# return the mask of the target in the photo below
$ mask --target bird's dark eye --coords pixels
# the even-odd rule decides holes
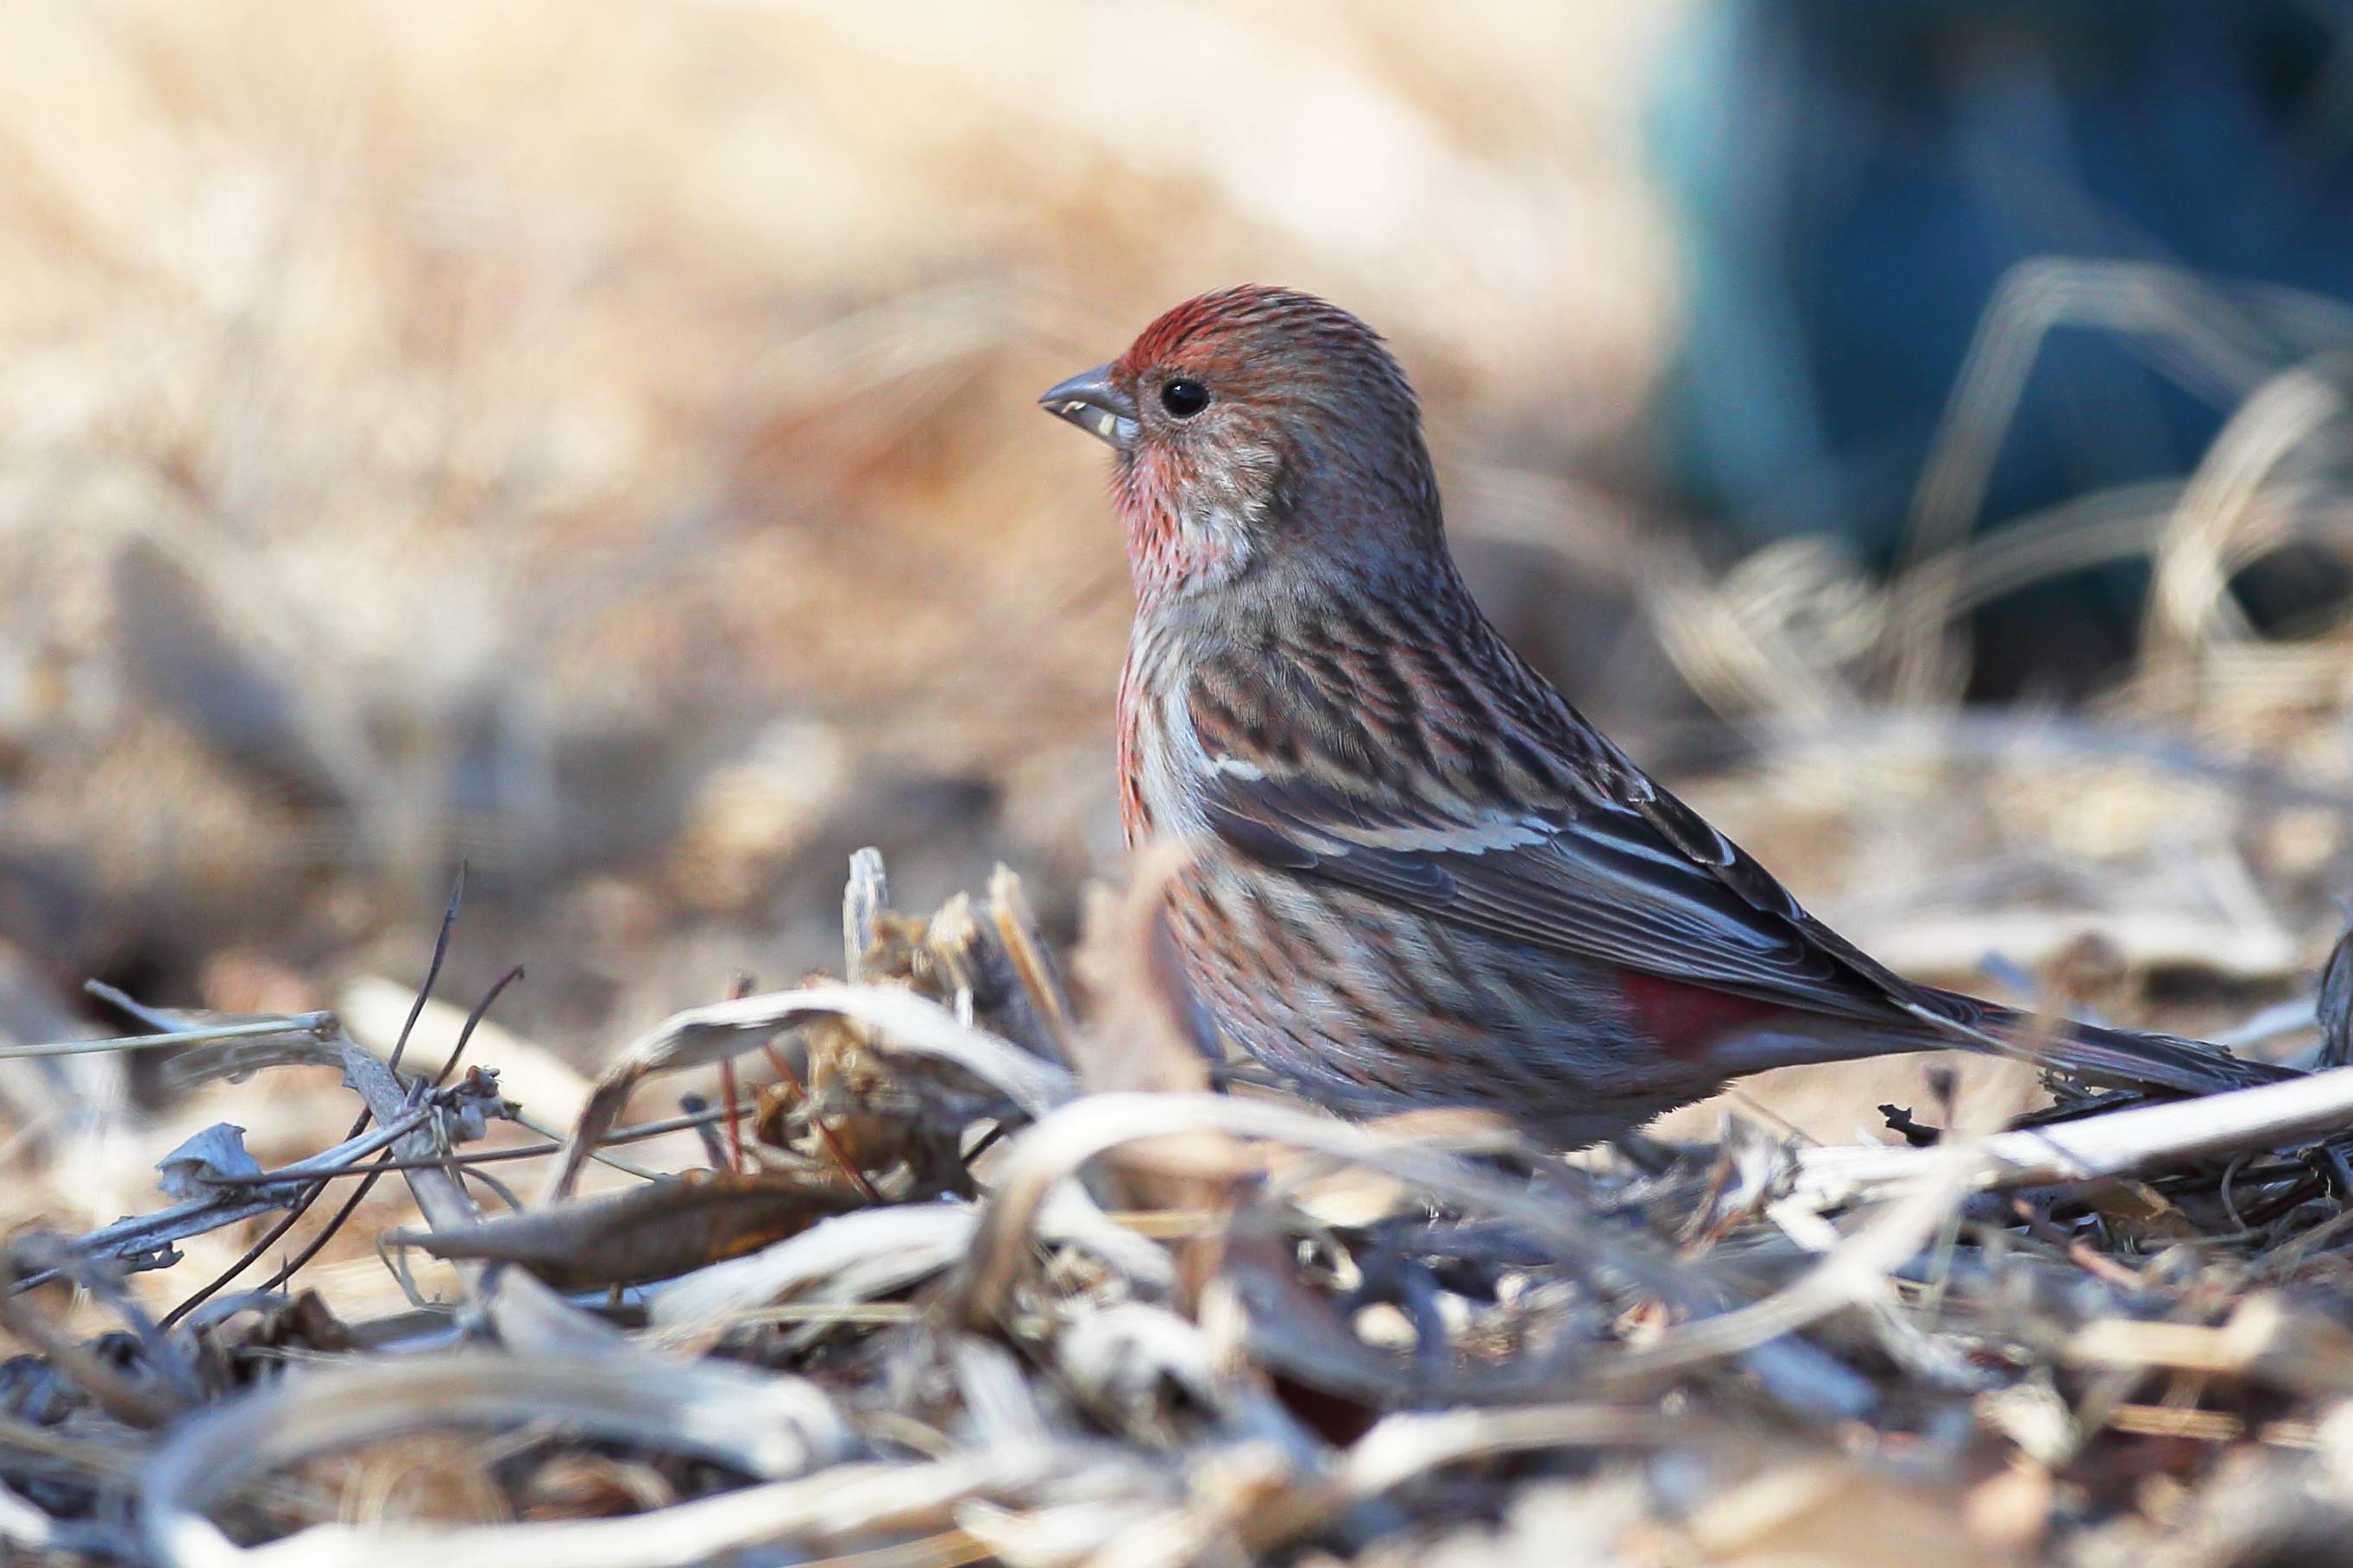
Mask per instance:
[[[1199,382],[1186,378],[1169,380],[1161,390],[1161,399],[1164,408],[1173,416],[1181,419],[1191,417],[1208,405],[1210,396],[1208,390]]]

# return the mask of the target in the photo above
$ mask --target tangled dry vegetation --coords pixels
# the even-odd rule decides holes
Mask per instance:
[[[2353,1272],[2346,1265],[2353,1070],[2169,1105],[2071,1091],[2021,1130],[1973,1136],[1936,1106],[1886,1107],[1890,1142],[1829,1145],[1730,1117],[1703,1143],[1641,1138],[1566,1163],[1482,1116],[1429,1111],[1356,1127],[1273,1098],[1217,1095],[1149,978],[1150,860],[1134,893],[1097,899],[1073,1001],[1010,873],[924,918],[891,909],[879,855],[855,861],[842,914],[849,976],[681,1012],[624,1051],[548,1140],[494,1059],[544,1075],[516,1041],[406,1054],[422,996],[384,1059],[328,1015],[221,1023],[152,1012],[145,1037],[8,1049],[26,1066],[164,1049],[174,1090],[283,1074],[333,1078],[360,1109],[342,1142],[266,1170],[226,1123],[201,1130],[159,1162],[169,1205],[79,1237],[18,1236],[0,1320],[28,1351],[0,1367],[0,1534],[47,1561],[676,1565],[712,1562],[1172,1563],[1252,1561],[1875,1562],[1892,1541],[1926,1562],[2252,1563],[2321,1549],[2353,1509]],[[406,1300],[362,1309],[300,1276],[315,1241],[256,1286],[220,1272],[159,1319],[142,1301],[189,1285],[182,1245],[244,1220],[345,1198],[320,1241],[385,1176],[414,1204],[369,1259]],[[2353,945],[2284,1032],[2319,1021],[2319,1066],[2353,1052]],[[683,1075],[717,1091],[632,1123],[629,1108]],[[691,1128],[699,1157],[671,1175],[640,1163]]]
[[[1631,426],[1667,329],[1656,233],[1597,119],[1653,7],[1482,6],[1436,45],[1406,6],[1135,7],[1124,30],[1070,6],[993,7],[984,22],[908,7],[533,6],[125,5],[28,11],[0,66],[0,1089],[12,1235],[0,1312],[0,1533],[13,1562],[497,1564],[1401,1562],[2227,1563],[2334,1559],[2353,1510],[2353,1307],[2342,1073],[2187,1107],[2085,1101],[2008,1064],[1905,1064],[1761,1081],[1615,1149],[1566,1161],[1452,1114],[1356,1128],[1277,1100],[1211,1095],[1166,1029],[1122,896],[1079,908],[1084,871],[1111,862],[1103,716],[1125,605],[1088,453],[1036,431],[1029,396],[1176,297],[1248,272],[1320,288],[1392,326],[1439,418],[1453,529],[1514,634],[1566,667],[1609,668],[1599,710],[1675,699],[1729,721],[1675,782],[1840,925],[1912,973],[2341,1067],[2353,963],[2321,974],[2353,880],[2353,617],[2257,633],[2227,591],[2237,566],[2292,548],[2353,555],[2341,332],[2320,308],[2251,323],[2194,279],[2138,269],[2029,268],[1989,319],[1891,585],[1806,544],[1703,571],[1660,519],[1562,480]],[[2101,494],[1979,540],[1975,497],[2041,331],[2115,331],[2237,414],[2191,478]],[[2155,563],[2142,661],[2100,701],[2068,714],[1956,709],[1968,608],[2024,581],[2133,557]],[[1314,96],[1363,163],[1181,113],[1204,61]],[[839,977],[673,1010],[830,946],[840,855],[889,845],[852,875]],[[423,986],[430,906],[461,855],[473,883]],[[1561,615],[1556,580],[1625,614]]]

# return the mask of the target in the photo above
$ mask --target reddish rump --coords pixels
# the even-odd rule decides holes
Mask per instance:
[[[1661,1052],[1680,1060],[1695,1061],[1704,1058],[1728,1037],[1789,1012],[1785,1006],[1633,970],[1620,970],[1620,986],[1637,1028]]]

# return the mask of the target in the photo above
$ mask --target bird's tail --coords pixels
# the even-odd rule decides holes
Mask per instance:
[[[1993,1044],[1978,1046],[2032,1059],[2052,1068],[2107,1087],[2194,1096],[2256,1086],[2303,1076],[2297,1069],[2235,1058],[2220,1047],[2182,1037],[2108,1027],[2028,1014],[1956,993],[1939,992],[1936,999],[1950,1005],[1961,1027],[1989,1037]],[[1965,1047],[1970,1042],[1957,1037],[1952,1043]]]

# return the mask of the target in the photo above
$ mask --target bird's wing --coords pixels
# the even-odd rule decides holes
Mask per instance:
[[[1535,803],[1485,797],[1454,787],[1407,792],[1345,769],[1286,767],[1253,753],[1236,736],[1210,733],[1202,805],[1208,827],[1237,850],[1269,866],[1326,880],[1461,927],[1527,946],[1810,1011],[1883,1022],[1935,995],[1892,974],[1812,920],[1770,874],[1649,779],[1612,754],[1602,758],[1613,786],[1583,797],[1557,791]]]
[[[1905,980],[1812,917],[1767,870],[1634,764],[1516,664],[1521,714],[1537,717],[1542,733],[1447,738],[1429,728],[1389,734],[1386,752],[1348,704],[1293,679],[1254,683],[1261,703],[1245,720],[1230,699],[1240,687],[1195,688],[1187,716],[1204,760],[1199,798],[1207,827],[1235,850],[1264,865],[1334,883],[1461,928],[1546,952],[1936,1041],[2014,1053],[2104,1082],[2199,1093],[2293,1075],[2192,1041],[2029,1018],[1987,1001]]]

